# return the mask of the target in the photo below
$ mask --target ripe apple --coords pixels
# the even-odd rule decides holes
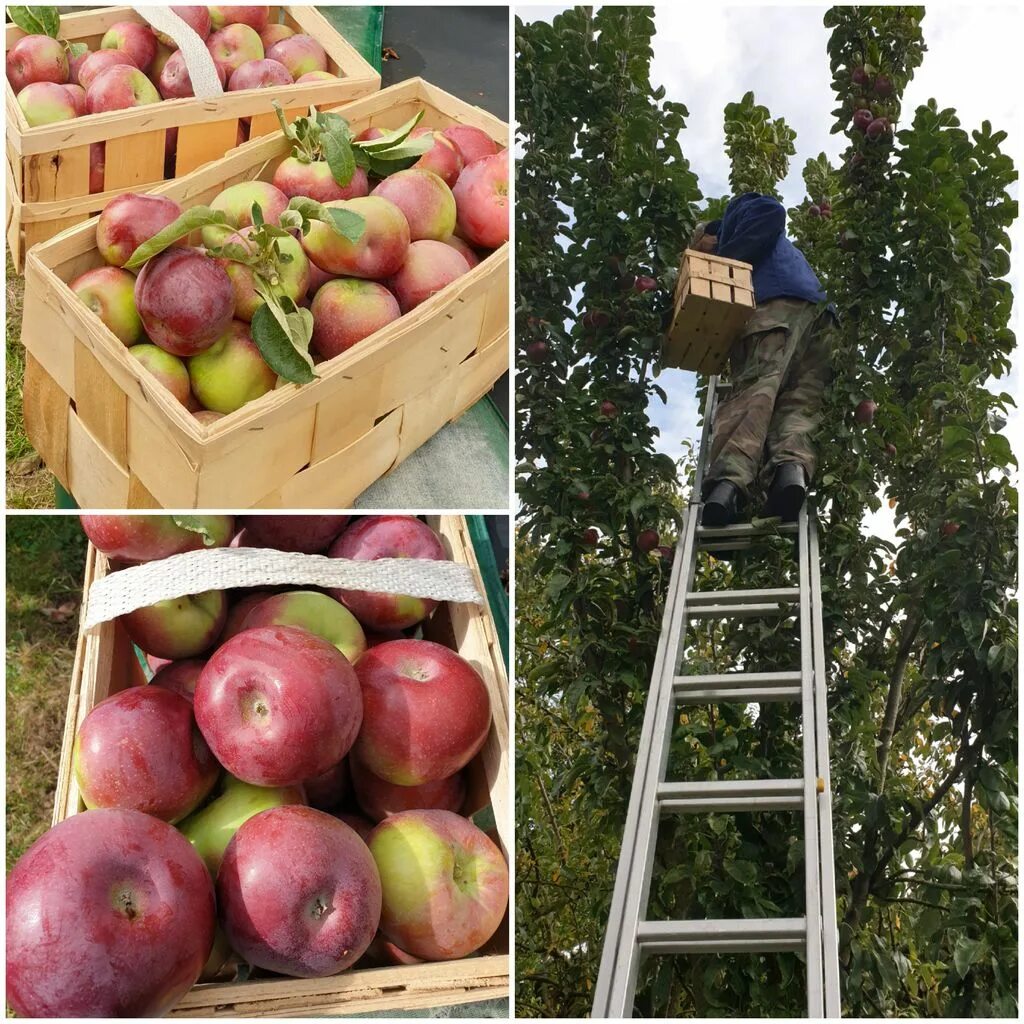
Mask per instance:
[[[855,111],[852,124],[854,129],[864,133],[874,119],[874,116],[870,109],[862,108]]]
[[[130,346],[138,341],[142,333],[142,323],[135,305],[134,294],[135,277],[131,273],[117,267],[105,266],[86,271],[68,285],[124,345]]]
[[[207,48],[216,63],[222,66],[228,79],[240,66],[248,61],[264,59],[265,55],[262,43],[256,30],[246,24],[234,23],[213,32],[206,41]]]
[[[65,84],[63,87],[70,99],[75,110],[75,116],[82,116],[87,112],[86,107],[86,96],[84,88],[76,84]]]
[[[267,58],[247,61],[239,66],[231,75],[228,82],[228,91],[236,91],[293,84],[294,80],[290,72],[280,62]]]
[[[114,65],[100,73],[91,83],[87,89],[87,107],[89,113],[105,112],[136,107],[160,102],[161,97],[157,89],[140,69],[127,65]]]
[[[302,786],[280,787],[264,787],[249,784],[225,774],[222,787],[212,800],[180,823],[179,830],[193,846],[215,879],[225,850],[240,826],[255,815],[270,808],[288,805],[304,805],[306,802]]]
[[[111,26],[103,36],[100,43],[100,49],[122,50],[128,53],[134,65],[143,72],[148,71],[156,54],[157,40],[155,33],[149,26],[133,22],[119,22]]]
[[[471,269],[480,264],[480,258],[476,251],[467,243],[456,235],[452,235],[447,238],[443,239],[443,242],[453,248],[462,255]]]
[[[326,71],[328,63],[327,53],[318,41],[308,34],[297,33],[278,41],[271,46],[266,55],[269,58],[279,62],[286,67],[294,80],[312,71]]]
[[[594,547],[597,545],[599,538],[599,534],[597,529],[593,527],[589,527],[581,536],[581,541],[585,547]]]
[[[326,204],[330,208],[346,209],[363,216],[365,223],[363,234],[357,242],[351,242],[323,223],[314,222],[302,241],[303,247],[309,257],[320,269],[332,274],[374,279],[387,278],[399,270],[405,261],[410,243],[410,228],[404,214],[395,204],[381,197],[367,196],[343,201],[332,201]]]
[[[450,188],[441,177],[429,170],[418,168],[411,168],[390,174],[370,194],[388,199],[401,209],[409,224],[411,242],[423,239],[444,240],[454,232],[456,220],[456,203]]]
[[[851,83],[858,88],[863,88],[870,82],[870,77],[864,66],[860,66],[853,69],[851,73]]]
[[[78,83],[87,91],[94,80],[103,72],[115,66],[136,66],[127,51],[119,50],[102,49],[85,55],[78,67]]]
[[[609,400],[603,400],[600,404],[599,409],[600,415],[606,418],[615,418],[619,412],[617,405],[613,402]]]
[[[443,135],[454,143],[463,159],[463,164],[467,166],[481,158],[497,154],[499,150],[498,144],[481,129],[474,126],[456,124],[444,129]]]
[[[472,244],[493,250],[508,241],[509,235],[509,177],[508,150],[491,156],[482,157],[465,167],[453,189],[458,215],[458,234]]]
[[[640,551],[646,553],[652,551],[659,546],[660,537],[657,531],[652,529],[646,529],[641,531],[637,536],[637,546]]]
[[[107,263],[122,268],[138,247],[181,216],[182,210],[178,203],[166,197],[127,193],[110,200],[100,215],[96,231],[97,249]]]
[[[223,244],[235,231],[253,225],[252,210],[254,203],[259,205],[265,224],[278,225],[281,215],[288,206],[289,197],[271,183],[257,180],[238,183],[223,190],[210,202],[210,208],[225,214],[229,227],[214,225],[203,228],[202,237],[204,245],[211,247]]]
[[[546,362],[550,353],[549,345],[544,340],[538,340],[530,343],[526,349],[527,360],[537,366]]]
[[[897,453],[897,449],[895,445],[891,443],[887,443],[885,447],[885,454],[891,457],[895,457]]]
[[[350,790],[348,759],[346,758],[314,778],[303,781],[303,787],[309,805],[321,810],[332,811],[346,801]]]
[[[7,881],[6,977],[8,1006],[21,1017],[153,1017],[166,1015],[197,981],[214,940],[215,912],[213,885],[201,860],[185,839],[168,823],[134,810],[90,810],[70,816],[40,837],[16,864]]]
[[[16,99],[29,125],[33,127],[72,119],[77,116],[75,101],[64,85],[48,82],[40,82],[27,85],[17,95]]]
[[[6,54],[6,74],[13,91],[18,94],[28,85],[41,82],[63,84],[69,81],[69,64],[65,47],[61,41],[42,34],[32,34],[21,37]]]
[[[225,333],[233,318],[235,295],[231,281],[223,267],[214,259],[195,249],[169,248],[148,261],[136,280],[135,293],[136,304],[147,333],[154,344],[175,355],[186,357],[195,355],[213,345]]]
[[[886,98],[890,96],[894,90],[891,79],[883,75],[878,75],[875,80],[873,89],[876,96],[880,98]]]
[[[816,204],[811,204],[807,209],[808,215],[813,218],[821,218],[822,214],[821,208]]]
[[[330,547],[328,556],[360,560],[373,560],[381,558],[416,558],[446,560],[448,556],[438,537],[431,528],[414,516],[381,515],[365,517],[348,528]],[[437,604],[434,600],[402,595],[335,589],[330,592],[351,611],[365,628],[382,631],[408,628],[420,622],[432,613]]]
[[[192,392],[205,408],[223,414],[229,414],[274,389],[277,382],[277,375],[264,360],[259,349],[252,339],[248,323],[235,318],[210,347],[189,359],[187,370]]]
[[[639,293],[643,293],[655,290],[657,287],[657,282],[653,277],[642,275],[636,277],[633,283],[633,290]]]
[[[385,937],[413,956],[432,961],[462,958],[482,947],[499,927],[508,905],[509,883],[507,866],[498,847],[476,826],[456,813],[440,810],[410,810],[386,817],[371,833],[368,844],[379,871],[382,889],[381,931]]]
[[[352,786],[359,806],[369,819],[376,823],[389,815],[408,810],[423,809],[437,809],[458,813],[464,803],[466,791],[465,780],[462,772],[457,772],[452,776],[413,786],[396,785],[380,778],[359,762],[357,758],[351,758],[350,763]]]
[[[339,762],[351,748],[362,722],[362,700],[355,670],[331,642],[296,627],[276,626],[243,630],[213,653],[196,686],[195,711],[200,729],[219,760],[231,774],[254,785],[289,786],[318,775]]]
[[[394,293],[402,313],[407,313],[468,272],[470,268],[466,260],[457,250],[443,242],[430,239],[422,239],[411,242],[404,264],[389,281],[390,290]]]
[[[270,23],[258,31],[265,51],[269,50],[271,46],[278,42],[295,34],[294,30],[285,24],[279,23]]]
[[[440,132],[420,126],[412,131],[409,137],[418,137],[428,134],[433,137],[433,146],[413,165],[414,169],[428,170],[438,175],[450,189],[454,186],[464,166],[462,155],[454,143]]]
[[[267,547],[279,550],[316,554],[325,552],[332,542],[346,527],[351,519],[350,515],[270,515],[256,514],[242,517],[238,522],[245,530],[246,545],[256,547]]]
[[[268,597],[250,612],[243,624],[243,629],[267,626],[295,626],[306,630],[329,641],[342,653],[351,664],[355,664],[366,649],[366,642],[362,627],[350,611],[334,598],[316,591],[294,590]]]
[[[271,590],[258,590],[242,594],[243,596],[236,598],[230,606],[224,628],[219,639],[221,645],[242,631],[244,620],[252,609],[272,594]],[[238,546],[233,543],[232,546]]]
[[[877,405],[872,399],[865,399],[858,404],[854,412],[854,419],[859,424],[865,425],[870,424],[873,420],[877,409]]]
[[[950,537],[958,533],[961,528],[961,524],[953,521],[945,521],[940,528],[940,532],[943,537]]]
[[[173,660],[195,657],[208,649],[217,639],[225,622],[227,606],[225,595],[220,591],[210,591],[166,600],[122,615],[120,619],[132,640],[145,652]]]
[[[226,5],[208,7],[212,27],[217,30],[223,29],[226,25],[237,24],[246,25],[260,32],[268,27],[270,15],[270,6],[244,6]]]
[[[868,126],[865,132],[866,137],[873,141],[878,139],[889,132],[889,121],[885,118],[875,118]]]
[[[310,283],[307,292],[307,299],[311,301],[323,285],[329,281],[336,280],[335,275],[330,274],[322,270],[318,267],[310,260],[308,260],[310,279]]]
[[[385,135],[385,130],[377,126],[372,126],[363,130],[355,136],[355,141],[374,141],[381,138]]]
[[[296,84],[303,84],[324,81],[337,80],[338,76],[328,71],[315,70],[304,73],[295,80]]]
[[[199,659],[187,659],[179,661],[172,661],[162,665],[157,670],[148,684],[166,689],[183,697],[191,704],[194,699],[195,685],[206,661]]]
[[[69,57],[68,62],[68,76],[67,81],[72,84],[82,84],[79,80],[79,70],[86,59],[94,52],[87,48],[74,57]]]
[[[226,547],[234,531],[234,516],[208,515],[181,517],[166,515],[88,515],[82,514],[80,518],[83,529],[93,546],[109,557],[124,561],[141,562],[162,559],[178,553],[210,547]],[[175,519],[182,519],[187,525],[178,525]]]
[[[322,203],[368,196],[369,192],[368,178],[365,170],[357,166],[348,184],[341,186],[334,178],[326,161],[305,162],[293,156],[282,161],[275,170],[272,181],[274,186],[289,198],[304,196]]]
[[[254,966],[295,977],[323,977],[337,974],[357,961],[373,939],[381,913],[381,888],[376,866],[365,843],[348,825],[323,812],[308,807],[284,806],[264,811],[242,824],[228,845],[217,878],[217,905],[230,946]]]
[[[171,6],[171,11],[188,24],[203,40],[207,39],[212,29],[210,10],[207,6]],[[164,33],[156,32],[156,37],[161,44],[173,50],[177,49],[177,43]]]
[[[83,800],[89,809],[121,807],[142,811],[172,823],[181,820],[200,804],[214,786],[221,769],[197,730],[189,700],[162,687],[138,686],[115,693],[94,706],[81,724],[74,744],[73,767]]]
[[[178,357],[152,344],[143,343],[131,346],[128,350],[129,354],[141,363],[182,405],[188,406],[192,397],[188,370],[184,362]]]
[[[351,278],[328,280],[315,294],[311,307],[314,324],[311,345],[314,351],[327,360],[335,357],[399,318],[403,314],[397,299],[384,285],[374,282]]]
[[[366,651],[355,666],[363,696],[363,725],[354,749],[362,764],[384,781],[404,786],[417,786],[452,776],[467,764],[483,746],[490,728],[490,702],[485,684],[475,668],[450,649],[432,641],[405,639],[379,645]]]
[[[163,66],[155,77],[161,96],[165,99],[185,98],[194,96],[194,87],[183,54],[181,50],[175,50],[167,59]],[[222,86],[227,83],[227,72],[225,66],[215,62],[215,67]]]

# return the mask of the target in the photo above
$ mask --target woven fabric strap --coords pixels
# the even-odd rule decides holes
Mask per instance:
[[[224,91],[215,63],[204,40],[181,18],[168,6],[140,6],[134,9],[156,30],[170,37],[180,49],[191,81],[195,97],[205,99],[223,95]]]
[[[129,612],[165,600],[208,591],[290,584],[400,594],[451,602],[483,604],[469,566],[446,560],[385,558],[369,561],[300,554],[257,548],[220,548],[186,553],[114,572],[92,584],[88,597],[85,623],[86,629]]]

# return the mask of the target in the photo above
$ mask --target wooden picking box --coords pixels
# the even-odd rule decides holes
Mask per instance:
[[[287,1017],[345,1015],[378,1011],[392,1012],[509,997],[509,915],[479,954],[463,960],[396,967],[350,970],[332,977],[307,980],[271,977],[196,985],[171,1014],[176,1017]],[[487,610],[470,604],[442,604],[425,626],[424,635],[457,651],[481,673],[491,698],[492,727],[484,747],[467,768],[467,814],[492,804],[498,842],[507,861],[513,846],[509,796],[509,698],[507,673],[498,636]],[[84,810],[72,767],[74,737],[91,707],[111,694],[146,681],[129,637],[117,622],[108,622],[87,633],[80,629],[72,678],[61,752],[53,824]],[[452,559],[471,566],[479,593],[486,593],[464,516],[427,517]],[[107,559],[89,545],[83,592],[110,571]]]
[[[48,467],[83,508],[348,507],[359,494],[485,394],[508,366],[508,244],[501,247],[469,272],[390,325],[316,369],[320,379],[301,387],[288,383],[207,427],[201,424],[144,368],[67,286],[77,276],[103,262],[96,248],[94,220],[70,229],[32,250],[27,259],[22,340],[26,350],[24,409],[27,434]],[[416,78],[347,105],[343,112],[356,133],[370,126],[397,128],[422,108],[425,123],[440,129],[459,122],[480,127],[505,147],[509,137],[506,123]],[[269,180],[291,146],[279,133],[244,145],[214,163],[151,191],[173,198],[186,208],[208,203],[226,186],[255,178]]]
[[[740,329],[754,311],[755,305],[750,264],[687,249],[683,255],[675,297],[675,309],[672,324],[664,339],[661,362],[666,366],[698,371],[707,374],[716,373],[725,366],[729,352]]]
[[[165,180],[165,149],[168,131],[178,130],[173,178],[179,177],[238,146],[240,126],[244,137],[256,138],[279,128],[271,103],[276,98],[292,120],[311,106],[334,106],[380,90],[379,74],[313,6],[271,6],[271,18],[316,38],[328,53],[328,68],[339,80],[235,92],[209,99],[183,98],[30,128],[9,83],[5,81],[7,156],[7,241],[17,270],[22,268],[24,254],[31,246],[95,215],[117,194],[156,185]],[[83,42],[95,50],[108,27],[122,21],[146,22],[132,7],[112,6],[61,17],[61,36],[71,42]],[[103,142],[106,147],[104,192],[89,195],[90,144]],[[6,50],[26,33],[10,23],[6,29]],[[252,119],[247,129],[241,119]]]

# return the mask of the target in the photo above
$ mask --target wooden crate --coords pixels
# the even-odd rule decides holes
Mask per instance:
[[[752,268],[749,264],[687,249],[683,254],[675,297],[675,310],[672,324],[664,339],[661,360],[663,365],[698,371],[707,374],[718,373],[725,365],[731,348],[740,329],[754,311],[755,304],[751,275]]]
[[[509,997],[509,914],[480,954],[464,960],[408,966],[354,970],[323,979],[260,978],[248,981],[202,984],[195,986],[170,1015],[177,1017],[292,1017],[406,1010]],[[491,698],[492,727],[484,747],[468,767],[466,814],[492,804],[497,833],[491,833],[508,861],[513,846],[511,816],[509,746],[509,692],[507,672],[498,637],[488,611],[476,605],[441,605],[425,626],[424,636],[454,649],[481,673]],[[53,824],[85,809],[72,769],[73,739],[90,708],[111,694],[146,681],[129,637],[117,622],[107,622],[87,633],[80,629],[61,751]],[[426,517],[452,558],[471,567],[479,593],[486,593],[465,520],[461,515]],[[110,571],[107,558],[89,544],[83,592]]]
[[[340,77],[335,81],[227,93],[217,98],[164,101],[138,108],[84,116],[68,121],[30,128],[9,83],[5,81],[7,137],[7,241],[17,270],[22,270],[24,254],[31,246],[95,215],[117,194],[154,186],[165,180],[165,148],[167,131],[178,130],[173,178],[181,177],[197,167],[224,155],[238,144],[240,128],[244,137],[255,138],[279,129],[271,102],[276,98],[291,120],[308,111],[309,105],[334,106],[380,90],[380,74],[312,6],[272,6],[271,18],[315,37],[327,51],[330,71]],[[117,21],[146,22],[131,8],[118,5],[61,17],[61,37],[97,48],[104,33]],[[106,143],[105,191],[89,195],[89,144]],[[6,32],[7,50],[26,33],[9,23]]]
[[[508,244],[396,322],[318,368],[319,379],[302,387],[288,384],[204,427],[155,380],[66,284],[102,261],[96,249],[94,220],[70,229],[32,250],[27,259],[22,340],[27,350],[24,403],[27,434],[48,467],[83,508],[348,507],[359,494],[486,393],[508,366]],[[474,124],[506,146],[508,126],[491,115],[415,78],[345,106],[344,114],[357,132],[370,125],[395,129],[424,107],[426,123],[442,128],[455,123]],[[291,147],[279,134],[246,144],[212,164],[153,190],[187,207],[208,203],[227,185],[255,178],[269,179]]]

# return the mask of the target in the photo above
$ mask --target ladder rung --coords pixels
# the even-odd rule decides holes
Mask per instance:
[[[796,587],[789,588],[772,588],[745,590],[691,591],[686,596],[688,610],[693,610],[703,605],[717,605],[728,606],[764,602],[794,603],[800,599],[800,590]]]
[[[803,782],[798,779],[761,779],[690,782],[665,782],[658,787],[657,796],[662,813],[752,812],[778,810],[800,810],[803,805]]]
[[[687,690],[676,696],[677,705],[686,704],[696,704],[700,705],[730,703],[741,705],[791,701],[795,702],[801,700],[801,691],[799,687],[780,687],[776,688],[711,688]]]
[[[738,703],[765,703],[778,701],[799,700],[802,694],[800,673],[796,671],[784,672],[744,673],[740,672],[706,675],[676,676],[673,681],[675,704]]]
[[[712,527],[698,526],[696,531],[699,544],[705,541],[735,540],[780,534],[795,535],[798,529],[798,523],[777,523],[754,525],[747,523],[738,523],[720,527]]]
[[[804,951],[806,943],[806,923],[804,918],[753,919],[641,922],[637,934],[638,941],[644,952],[651,954],[678,953],[731,953]]]
[[[798,611],[788,602],[774,602],[770,603],[703,604],[699,604],[695,607],[687,606],[686,615],[688,619],[716,619],[739,618],[768,617],[780,615],[786,618],[795,615]]]

